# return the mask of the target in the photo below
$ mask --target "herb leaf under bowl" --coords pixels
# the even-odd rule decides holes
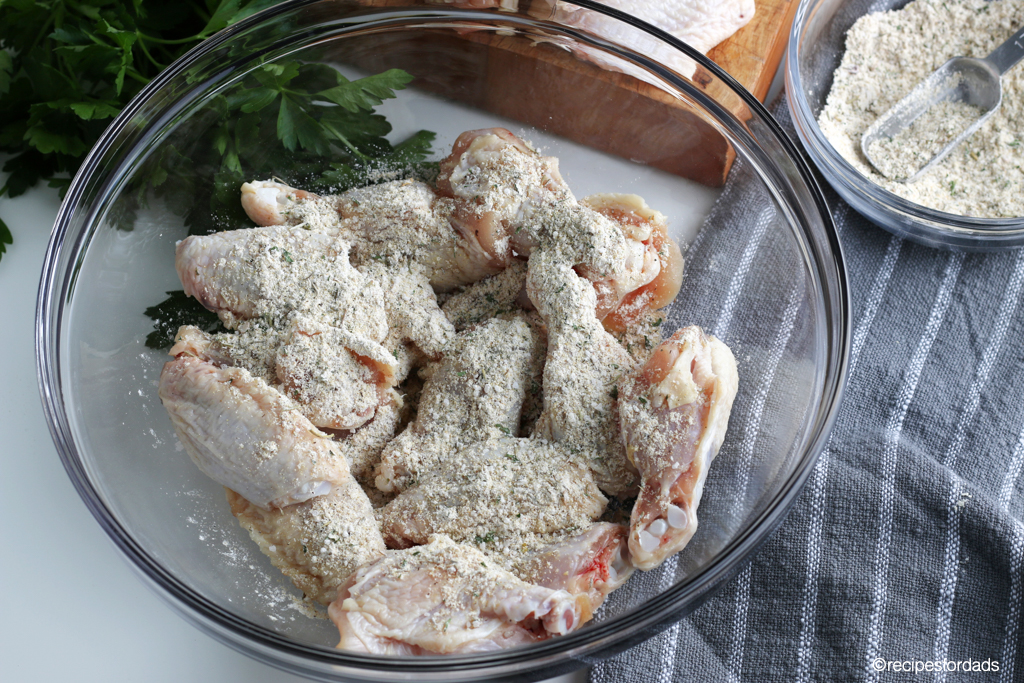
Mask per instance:
[[[187,296],[183,290],[167,291],[168,299],[146,309],[144,314],[154,321],[154,330],[147,335],[145,343],[148,348],[160,350],[172,346],[179,327],[183,325],[193,325],[209,333],[226,332],[216,313],[206,309],[194,298]]]

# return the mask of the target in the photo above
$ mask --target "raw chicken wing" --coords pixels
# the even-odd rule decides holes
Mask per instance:
[[[614,332],[622,332],[645,311],[651,311],[664,307],[673,301],[681,286],[683,271],[683,259],[678,244],[668,236],[666,217],[646,204],[640,196],[628,194],[599,194],[584,198],[581,203],[614,221],[622,230],[629,244],[642,246],[641,276],[623,281],[615,279],[595,280],[595,288],[598,294],[597,316],[601,319],[606,328]]]
[[[284,225],[295,206],[301,202],[319,198],[316,194],[290,187],[282,183],[274,181],[254,181],[241,184],[241,205],[252,220],[259,226],[265,226]]]
[[[444,533],[454,540],[485,544],[489,550],[520,545],[523,534],[549,534],[569,528],[587,528],[604,512],[607,502],[585,465],[581,466],[564,448],[538,440],[503,437],[477,443],[438,464],[436,468],[421,475],[419,483],[396,497],[382,510],[382,529],[389,546],[403,548],[426,542],[431,534]]]
[[[228,488],[227,495],[233,513],[262,551],[309,598],[326,605],[335,599],[339,588],[357,568],[383,557],[386,548],[375,520],[372,507],[365,493],[354,480],[350,479],[326,495],[278,509],[267,510],[254,505]]]
[[[523,219],[535,207],[576,202],[560,175],[556,158],[542,156],[509,131],[501,128],[466,131],[458,137],[449,156],[441,162],[437,184],[439,193],[455,198],[455,210],[452,217],[453,226],[460,234],[473,241],[487,254],[495,270],[504,269],[514,256],[526,257],[536,241],[530,231],[523,232]]]
[[[165,364],[160,380],[159,395],[186,450],[199,468],[217,482],[237,492],[255,505],[266,509],[285,506],[329,493],[334,486],[347,486],[351,479],[347,462],[330,436],[321,432],[300,413],[295,403],[242,368],[220,367],[200,359],[184,355]]]
[[[727,346],[696,326],[681,329],[660,345],[642,368],[621,382],[619,402],[623,439],[627,452],[641,474],[641,491],[631,514],[629,546],[633,564],[641,569],[651,569],[686,545],[698,527],[696,513],[709,467],[723,442],[738,384],[735,359]]]
[[[234,329],[242,320],[268,316],[280,316],[309,306],[312,287],[329,287],[337,291],[357,292],[362,279],[348,263],[348,245],[328,235],[315,233],[292,227],[238,230],[203,236],[191,236],[177,243],[175,265],[186,294],[194,297],[206,308],[217,313],[227,328]]]
[[[354,429],[372,418],[378,406],[391,400],[390,388],[400,383],[408,369],[401,361],[404,343],[412,344],[434,358],[455,331],[438,307],[423,275],[370,267],[363,272],[350,265],[348,244],[334,237],[289,227],[274,227],[184,239],[177,248],[177,268],[187,292],[218,313],[227,326],[237,328],[238,335],[217,338],[222,351],[238,364],[261,376],[271,367],[274,375],[265,377],[301,404],[304,414],[320,428]]]
[[[628,529],[622,525],[599,521],[583,533],[542,547],[523,558],[511,571],[525,581],[550,588],[565,590],[572,594],[584,598],[578,601],[582,609],[580,617],[584,623],[589,620],[608,595],[627,581],[634,571],[627,546]]]
[[[510,320],[494,319],[460,333],[445,350],[444,357],[424,385],[416,418],[383,452],[376,479],[377,488],[384,492],[401,491],[412,485],[418,477],[451,459],[469,444],[508,434],[517,435],[524,397],[533,367],[533,358],[539,353],[540,337],[521,317]]]
[[[603,0],[602,4],[633,15],[673,35],[700,52],[704,54],[747,24],[755,15],[755,1],[749,0]],[[621,22],[559,2],[557,9],[558,17],[570,25],[590,31],[613,40],[616,36],[614,29],[622,26]]]
[[[263,188],[259,194],[243,192],[243,207],[253,221],[262,226],[284,225],[301,226],[313,232],[341,237],[352,244],[352,262],[358,266],[378,262],[393,267],[415,265],[421,268],[431,285],[439,290],[449,290],[494,274],[504,266],[493,263],[491,255],[482,247],[471,231],[460,233],[452,223],[458,204],[449,197],[438,197],[432,188],[421,181],[406,179],[353,189],[339,195],[321,197],[272,181],[258,181],[246,184]],[[281,204],[289,207],[285,213],[278,210]],[[300,193],[306,196],[297,200]]]
[[[537,250],[530,257],[527,290],[548,328],[548,343],[543,384],[543,411],[535,427],[534,436],[558,442],[579,455],[588,464],[602,490],[613,495],[624,495],[635,491],[639,481],[620,440],[614,388],[621,375],[631,367],[633,362],[629,355],[605,329],[595,315],[596,295],[589,282],[579,277],[567,263],[545,250]]]
[[[745,26],[755,15],[755,0],[605,0],[601,3],[635,16],[669,33],[704,54]],[[628,46],[634,51],[674,68],[686,77],[692,77],[696,67],[695,62],[684,54],[667,46],[663,42],[622,22],[570,4],[553,0],[535,0],[528,9],[531,15],[588,31],[608,40]],[[565,48],[579,52],[586,58],[612,69],[627,72],[641,79],[646,75],[642,70],[623,60],[611,60],[606,53],[566,43]]]
[[[392,391],[387,401],[378,406],[372,421],[354,430],[339,430],[326,428],[337,437],[336,442],[342,453],[348,461],[352,475],[361,481],[371,476],[386,443],[392,438],[400,420],[400,407],[397,403],[397,394]],[[264,359],[245,353],[249,346],[238,341],[256,332],[259,328],[254,328],[242,334],[222,334],[212,335],[192,326],[181,326],[176,336],[176,342],[170,350],[170,355],[192,357],[212,362],[215,366],[233,366],[242,367],[261,379],[272,380],[274,376],[273,366],[267,373]],[[277,347],[271,346],[270,361],[272,365],[277,354]],[[300,406],[300,410],[308,417],[308,406]]]
[[[440,535],[431,537],[429,544],[399,551],[389,551],[384,558],[360,568],[340,590],[336,601],[330,605],[329,614],[341,633],[338,648],[363,653],[400,655],[481,653],[534,642],[573,631],[580,625],[580,608],[575,597],[567,592],[528,584],[496,566],[480,551]]]

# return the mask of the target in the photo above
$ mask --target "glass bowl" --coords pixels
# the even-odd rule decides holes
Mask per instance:
[[[37,322],[38,367],[43,401],[55,443],[73,483],[97,520],[145,582],[200,630],[266,663],[319,680],[526,680],[556,675],[622,651],[683,618],[732,575],[782,520],[807,478],[835,415],[843,385],[849,330],[845,275],[835,231],[820,191],[798,150],[758,102],[708,60],[665,34],[614,11],[581,1],[577,11],[605,17],[604,38],[562,24],[548,3],[519,3],[518,9],[472,9],[434,3],[295,0],[266,10],[206,41],[154,80],[111,125],[81,167],[60,210],[42,273]],[[660,569],[639,574],[609,599],[592,623],[565,637],[487,655],[407,658],[370,656],[336,650],[337,632],[329,621],[310,618],[296,610],[298,593],[257,549],[232,517],[221,488],[198,471],[183,451],[155,391],[166,354],[143,345],[152,323],[142,312],[181,286],[174,269],[174,244],[189,232],[182,209],[202,212],[219,168],[193,161],[217,134],[218,94],[264,65],[297,59],[309,64],[328,63],[354,74],[400,66],[416,79],[383,107],[396,139],[422,128],[437,132],[435,159],[466,129],[503,124],[561,158],[561,171],[574,192],[637,192],[670,217],[670,232],[687,243],[682,225],[702,219],[686,201],[696,179],[719,186],[733,168],[726,192],[757,208],[748,221],[710,223],[693,246],[682,292],[669,310],[666,334],[687,323],[714,328],[724,309],[735,312],[725,340],[737,352],[741,382],[729,435],[708,478],[699,531],[687,549]],[[151,192],[141,181],[156,165],[186,174],[196,195]],[[785,337],[777,337],[778,322],[760,318],[789,300]],[[716,255],[720,237],[742,248],[745,260]],[[730,283],[749,280],[739,298]]]
[[[834,72],[843,57],[847,32],[856,20],[865,14],[903,8],[910,0],[802,0],[795,15],[789,39],[785,68],[786,88],[789,106],[798,137],[821,172],[838,194],[857,211],[878,226],[894,234],[928,246],[966,251],[990,251],[1024,245],[1024,217],[1008,218],[980,218],[956,215],[928,208],[902,198],[868,180],[836,151],[819,128],[817,120],[832,86]]]

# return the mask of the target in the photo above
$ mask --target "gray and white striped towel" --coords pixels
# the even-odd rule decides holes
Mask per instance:
[[[823,184],[838,227],[850,278],[853,331],[848,388],[833,433],[792,513],[744,570],[698,610],[660,635],[593,668],[591,683],[646,681],[826,681],[957,680],[1024,681],[1024,476],[1024,304],[1020,303],[1024,274],[1024,250],[974,256],[944,252],[903,241],[868,223]],[[751,226],[742,240],[695,239],[687,263],[730,263],[736,273],[754,258],[762,265],[772,240],[758,237],[759,208],[743,201],[742,177],[734,173],[708,222]],[[727,340],[729,326],[764,312],[731,305],[739,293],[722,290],[713,299],[722,310],[700,312],[713,332]],[[776,333],[782,338],[791,334],[793,300],[772,308]],[[753,288],[758,277],[701,281],[703,290],[744,282]],[[785,103],[775,108],[778,119],[795,140]],[[785,380],[768,374],[767,384]]]

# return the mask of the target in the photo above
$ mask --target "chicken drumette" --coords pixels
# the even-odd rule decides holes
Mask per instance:
[[[657,348],[648,362],[620,383],[619,398],[623,443],[641,475],[641,491],[632,511],[629,547],[634,565],[642,569],[651,569],[686,545],[697,529],[697,512],[709,466],[723,442],[738,383],[735,359],[727,346],[697,327],[688,327],[679,330]]]
[[[556,442],[578,455],[590,467],[601,489],[615,496],[634,492],[639,481],[620,440],[615,391],[617,380],[634,364],[631,358],[595,317],[596,295],[592,286],[573,271],[571,258],[539,249],[530,258],[527,290],[547,327],[548,343],[543,382],[543,408],[533,435]]]
[[[426,381],[420,399],[416,420],[391,442],[383,452],[376,479],[377,488],[386,492],[401,491],[414,484],[418,477],[453,459],[466,446],[487,439],[517,433],[525,395],[534,372],[534,360],[539,352],[540,341],[538,333],[519,316],[509,320],[493,319],[460,333],[444,351],[443,358]]]

